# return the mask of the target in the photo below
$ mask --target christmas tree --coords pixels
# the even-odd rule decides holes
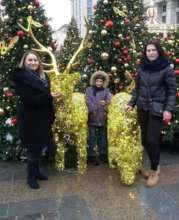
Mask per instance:
[[[94,17],[91,28],[90,33],[89,46],[85,51],[82,57],[81,62],[84,67],[84,71],[82,74],[82,79],[84,83],[89,80],[92,73],[97,70],[102,70],[108,73],[110,78],[110,82],[109,89],[114,93],[121,91],[129,85],[131,81],[131,76],[135,76],[136,66],[136,57],[137,55],[134,41],[132,32],[130,26],[130,21],[128,17],[128,12],[126,6],[117,0],[99,0],[97,4],[94,7]]]
[[[129,24],[133,33],[134,38],[138,52],[143,50],[143,46],[148,38],[149,37],[146,25],[146,20],[144,8],[143,0],[124,0],[125,3],[128,11],[130,22]]]
[[[0,92],[0,152],[0,158],[4,160],[11,159],[19,159],[21,156],[23,151],[22,151],[18,137],[18,132],[17,125],[18,127],[17,110],[17,104],[18,98],[15,94],[13,90],[13,86],[10,77],[10,73],[17,67],[24,52],[28,49],[35,47],[35,46],[32,42],[28,36],[25,36],[24,31],[19,28],[18,23],[25,24],[27,23],[27,17],[30,15],[36,20],[43,24],[45,28],[36,30],[35,34],[37,37],[44,45],[53,47],[53,42],[51,36],[52,32],[48,23],[48,19],[45,15],[45,12],[43,8],[40,4],[38,0],[34,0],[32,1],[28,0],[24,1],[20,0],[4,0],[0,2],[5,8],[5,20],[1,29],[3,34],[2,38],[9,44],[16,35],[19,39],[18,41],[11,50],[9,50],[6,56],[2,55],[0,57],[0,81],[1,85]]]
[[[80,38],[78,29],[77,24],[74,18],[72,17],[70,24],[68,26],[66,38],[65,37],[64,43],[59,52],[59,54],[57,57],[57,59],[60,73],[61,72],[63,72],[67,65],[70,60],[74,54],[77,50],[81,42],[81,38]],[[79,66],[77,69],[73,69],[73,71],[79,70]]]
[[[176,111],[174,116],[171,122],[167,123],[167,125],[164,130],[163,135],[164,140],[166,140],[174,144],[176,138],[179,139],[179,29],[168,34],[168,35],[165,39],[164,37],[163,45],[165,48],[166,54],[171,62],[171,63],[173,66],[176,76],[177,89],[176,96]]]

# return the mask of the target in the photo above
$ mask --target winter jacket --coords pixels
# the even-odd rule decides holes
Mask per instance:
[[[133,107],[137,104],[137,107],[146,111],[151,111],[149,112],[153,115],[159,116],[161,117],[164,111],[174,112],[175,111],[176,99],[176,81],[175,74],[173,70],[170,66],[168,66],[163,69],[159,71],[154,71],[140,70],[136,78],[136,85],[132,95],[132,97],[129,103],[127,103]]]
[[[41,151],[43,147],[49,147],[49,148],[53,146],[51,126],[54,120],[53,98],[50,93],[50,85],[47,77],[46,83],[44,82],[33,72],[18,68],[13,74],[12,76],[15,86],[15,90],[17,94],[20,98],[20,103],[18,107],[19,132],[22,146],[28,148],[29,151],[37,152]]]

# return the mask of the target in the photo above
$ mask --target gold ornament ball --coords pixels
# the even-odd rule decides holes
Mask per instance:
[[[5,109],[0,108],[0,116],[4,116],[4,112],[5,114],[4,110]]]
[[[89,34],[92,35],[93,34],[93,30],[89,30]]]
[[[107,60],[109,58],[109,54],[105,52],[104,51],[101,55],[102,60]]]
[[[120,79],[119,81],[119,78],[116,78],[114,81],[115,84],[119,83]]]
[[[17,20],[19,21],[17,22],[22,23],[23,21],[23,19],[21,18]]]
[[[103,2],[105,6],[106,5],[108,4],[108,0],[104,0]]]
[[[82,76],[82,80],[83,78],[84,80],[88,78],[87,74],[83,74]]]
[[[24,49],[28,49],[28,45],[26,43],[24,46]]]
[[[27,7],[29,11],[31,11],[35,8],[31,5],[27,5],[29,6]]]
[[[4,87],[3,90],[4,92],[9,91],[9,88],[8,87]]]
[[[117,67],[116,66],[112,66],[111,69],[112,72],[115,73],[117,72]]]
[[[106,36],[107,34],[107,30],[103,29],[101,32],[102,37],[103,36]]]

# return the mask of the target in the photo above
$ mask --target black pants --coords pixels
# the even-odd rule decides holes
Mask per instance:
[[[159,141],[161,133],[162,128],[163,126],[163,122],[162,117],[159,117],[152,115],[147,111],[142,110],[138,109],[138,121],[141,128],[142,145],[146,150],[147,154],[148,154],[151,165],[151,169],[153,170],[157,170],[157,166],[159,165],[160,155],[160,150]]]
[[[39,160],[41,156],[41,152],[40,149],[37,153],[37,151],[30,151],[30,149],[27,153],[27,177],[28,181],[30,181],[36,179],[39,172]]]

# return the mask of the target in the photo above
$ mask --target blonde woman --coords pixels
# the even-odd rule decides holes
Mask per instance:
[[[51,127],[54,119],[53,99],[61,95],[58,93],[54,93],[56,94],[50,92],[50,86],[48,78],[43,71],[42,63],[39,56],[36,52],[32,51],[27,51],[23,56],[19,66],[15,71],[12,76],[15,86],[15,90],[17,94],[20,98],[20,103],[18,107],[19,131],[22,146],[26,148],[28,153],[27,172],[27,182],[31,189],[38,189],[39,187],[37,180],[45,180],[49,179],[43,174],[39,172],[39,161],[41,153],[44,148],[51,150],[53,146],[52,135]]]

